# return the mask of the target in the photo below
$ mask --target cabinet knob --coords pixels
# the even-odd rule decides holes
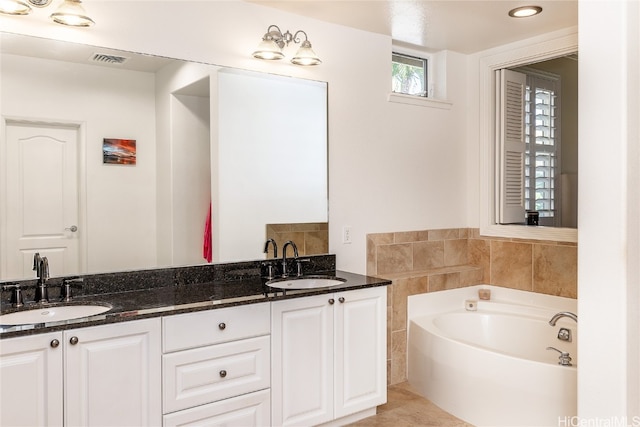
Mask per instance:
[[[345,302],[345,298],[344,297],[340,297],[339,300],[340,303],[344,303]]]
[[[221,370],[219,373],[219,374],[221,378],[225,378],[227,375],[227,371],[225,370]]]
[[[72,337],[71,337],[69,342],[70,342],[71,345],[76,345],[79,341],[78,337],[74,336]]]
[[[335,303],[335,300],[332,298],[328,300],[329,304],[332,305]]]
[[[53,348],[57,348],[60,344],[59,340],[57,339],[53,339],[50,344],[51,347]]]
[[[220,330],[222,330],[226,329],[226,325],[223,321],[221,324],[220,322],[218,326]]]

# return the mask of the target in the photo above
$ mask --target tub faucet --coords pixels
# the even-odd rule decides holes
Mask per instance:
[[[578,322],[577,315],[573,313],[569,312],[560,312],[553,315],[553,316],[549,321],[549,325],[554,326],[555,326],[557,321],[563,317],[567,317],[573,320],[577,323]]]
[[[36,271],[36,275],[37,279],[36,288],[35,301],[38,303],[48,303],[48,290],[46,282],[49,278],[49,268],[48,261],[47,257],[41,257],[39,253],[35,253],[34,256],[33,270]]]
[[[292,240],[291,242],[290,240],[285,243],[283,247],[282,266],[282,277],[284,278],[288,277],[287,266],[287,250],[288,246],[292,246],[294,253],[294,257],[297,259],[299,255],[298,250],[296,245]]]

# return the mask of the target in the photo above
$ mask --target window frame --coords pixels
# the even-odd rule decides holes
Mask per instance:
[[[413,96],[421,98],[431,98],[433,95],[433,91],[430,84],[431,82],[431,72],[430,68],[431,64],[431,60],[430,55],[420,55],[413,53],[402,52],[401,49],[393,49],[392,54],[391,93],[400,95]],[[395,60],[396,56],[404,58],[408,60],[407,62],[412,60],[415,61],[422,62],[423,82],[423,92],[420,94],[403,92],[394,90],[394,84],[393,63],[400,62]],[[405,63],[405,65],[410,65],[412,64]]]
[[[541,227],[532,227],[524,225],[507,225],[497,224],[495,220],[498,201],[498,191],[496,174],[495,113],[495,71],[502,68],[511,68],[568,55],[579,51],[577,26],[545,35],[527,43],[515,43],[508,48],[504,47],[483,52],[476,58],[479,74],[478,108],[479,126],[479,170],[480,186],[479,203],[480,213],[479,226],[481,235],[498,237],[571,242],[577,242],[578,232],[577,228]]]

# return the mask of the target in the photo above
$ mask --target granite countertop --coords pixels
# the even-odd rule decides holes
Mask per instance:
[[[26,304],[21,310],[36,308],[44,308],[62,304],[108,304],[113,307],[103,314],[77,319],[45,323],[22,325],[0,325],[0,339],[71,329],[132,320],[228,307],[322,294],[392,284],[389,280],[335,270],[324,275],[345,279],[344,283],[336,286],[304,290],[290,290],[284,291],[266,286],[261,276],[245,277],[239,280],[220,281],[186,284],[174,284],[144,289],[138,289],[107,293],[77,296],[69,303],[52,303],[48,305]],[[18,310],[3,307],[2,314]]]

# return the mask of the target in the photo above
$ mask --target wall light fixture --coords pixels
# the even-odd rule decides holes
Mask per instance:
[[[277,25],[270,25],[256,50],[252,54],[255,58],[267,60],[278,60],[284,58],[282,49],[291,42],[302,44],[295,55],[291,60],[292,63],[298,65],[317,65],[322,62],[312,49],[311,43],[308,40],[306,32],[299,30],[292,34],[287,30],[284,34]],[[297,36],[302,33],[305,37],[303,41]]]
[[[87,27],[93,25],[94,21],[87,15],[81,3],[81,0],[63,0],[57,10],[50,15],[50,19],[57,23],[70,26]],[[32,7],[42,8],[50,5],[53,0],[0,0],[0,13],[15,15],[27,15],[32,12]]]

